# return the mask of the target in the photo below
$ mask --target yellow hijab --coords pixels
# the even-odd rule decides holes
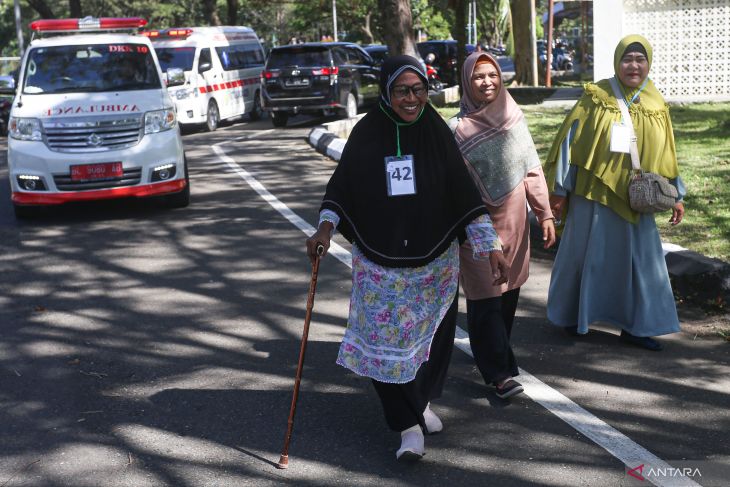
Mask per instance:
[[[615,153],[609,151],[611,126],[622,121],[618,103],[624,103],[614,96],[609,80],[605,79],[595,84],[589,83],[584,86],[584,93],[563,122],[549,152],[544,168],[549,188],[553,191],[561,144],[568,134],[575,121],[578,121],[570,148],[570,163],[578,168],[574,193],[607,206],[629,222],[637,223],[640,215],[631,209],[628,203],[628,186],[632,166],[629,154]],[[654,172],[671,179],[679,176],[674,139],[668,106],[651,80],[647,80],[646,85],[641,91],[637,102],[630,104],[629,111],[636,135],[641,166],[644,171]],[[644,37],[637,35],[629,35],[621,40],[616,48],[614,56],[614,67],[617,81],[629,101],[638,90],[625,87],[618,78],[619,64],[627,47],[636,41],[645,48],[650,68],[652,59],[652,47]]]

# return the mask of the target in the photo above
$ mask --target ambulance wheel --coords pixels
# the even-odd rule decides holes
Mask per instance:
[[[288,114],[283,112],[272,112],[272,122],[275,127],[285,127],[288,120]]]
[[[260,93],[257,91],[254,96],[254,102],[252,110],[249,114],[249,121],[256,121],[260,119],[262,115],[262,111],[260,97]]]
[[[187,207],[190,203],[190,184],[188,180],[185,187],[182,191],[166,196],[165,205],[169,208],[182,208]]]
[[[165,196],[165,205],[170,208],[183,208],[188,206],[190,202],[190,183],[188,170],[188,166],[186,156],[184,159],[184,166],[186,186],[182,191],[169,195]]]
[[[220,120],[220,116],[218,106],[214,100],[210,100],[207,109],[205,127],[207,131],[212,132],[216,130],[218,126]]]
[[[33,206],[28,206],[13,204],[15,218],[19,220],[36,218],[36,217],[40,216],[40,208]]]

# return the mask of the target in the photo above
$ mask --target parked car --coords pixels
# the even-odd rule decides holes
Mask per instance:
[[[372,58],[376,65],[382,65],[383,61],[388,57],[388,47],[384,45],[375,44],[367,45],[362,47]]]
[[[435,59],[435,55],[432,54],[425,59],[421,59],[425,69],[429,84],[429,90],[438,92],[442,90],[443,86],[437,69],[430,63]],[[380,66],[389,55],[387,46],[383,45],[371,44],[363,47],[371,56],[377,65]]]
[[[186,159],[175,109],[163,79],[158,60],[149,39],[137,33],[147,20],[139,18],[86,18],[80,19],[40,19],[29,24],[35,36],[24,53],[8,126],[8,175],[15,214],[18,218],[33,217],[42,207],[69,203],[132,197],[145,198],[159,195],[166,206],[183,207],[189,205],[190,189]],[[168,73],[167,86],[184,83],[183,72]]]
[[[252,120],[258,120],[261,114],[259,89],[260,75],[264,65],[265,55],[257,35],[251,28],[239,26],[172,28],[143,32],[152,41],[163,72],[176,67],[184,72],[185,84],[178,86],[169,86],[169,92],[175,104],[179,122],[182,127],[200,125],[210,132],[216,130],[221,120],[237,118],[245,114]]]
[[[457,63],[457,40],[430,40],[416,44],[421,58],[426,59],[430,53],[434,54],[435,58],[433,65],[436,69],[442,82],[450,86],[454,85],[459,83],[459,75]],[[471,44],[466,44],[466,56],[475,50],[475,46]]]
[[[328,115],[334,112],[346,118],[357,116],[358,107],[377,102],[378,97],[380,69],[370,55],[357,44],[344,42],[325,42],[287,45],[273,48],[268,57],[264,70],[261,74],[261,105],[263,110],[271,113],[272,123],[277,127],[285,126],[289,117],[301,113],[312,113],[322,115]]]

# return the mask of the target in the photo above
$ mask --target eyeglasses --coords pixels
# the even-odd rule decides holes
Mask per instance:
[[[415,85],[411,86],[402,85],[394,86],[391,91],[392,95],[396,98],[405,98],[412,92],[414,96],[419,98],[425,95],[427,91],[427,89],[423,83],[420,83]]]

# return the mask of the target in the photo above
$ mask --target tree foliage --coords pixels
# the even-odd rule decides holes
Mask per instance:
[[[86,0],[20,0],[24,27],[37,18],[54,18],[90,16],[109,17],[139,16],[148,19],[148,27],[157,29],[178,26],[218,25],[219,24],[251,26],[269,46],[288,42],[293,37],[319,41],[323,35],[333,35],[332,0]],[[452,0],[336,0],[338,39],[364,43],[386,43],[387,27],[399,29],[400,14],[394,18],[387,4],[399,4],[401,9],[409,9],[412,14],[412,38],[420,33],[429,39],[457,38],[459,29]],[[490,44],[498,43],[506,30],[498,23],[504,20],[504,5],[507,0],[477,0],[477,7],[480,38],[487,39]],[[0,32],[6,40],[1,47],[5,55],[17,54],[12,0],[3,0],[0,4]]]

